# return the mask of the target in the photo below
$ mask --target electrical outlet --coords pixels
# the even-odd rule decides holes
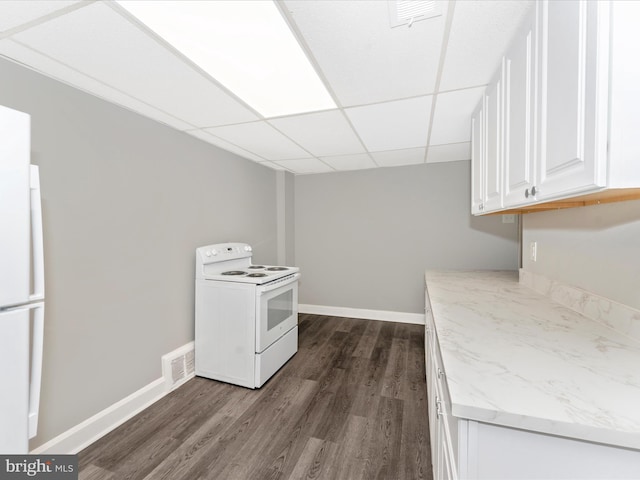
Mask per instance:
[[[530,260],[534,262],[538,261],[537,260],[537,242],[533,241],[535,242],[530,242]]]
[[[502,217],[502,223],[506,224],[510,224],[515,223],[515,214],[503,214]]]

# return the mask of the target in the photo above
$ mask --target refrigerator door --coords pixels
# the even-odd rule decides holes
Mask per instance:
[[[30,301],[30,167],[30,115],[0,106],[0,224],[2,231],[0,238],[0,309]]]
[[[44,302],[31,303],[27,308],[33,311],[33,321],[30,325],[31,329],[30,371],[29,386],[28,425],[28,434],[29,438],[35,437],[37,433],[39,414],[40,395],[41,387],[43,358],[44,320],[45,309]]]
[[[39,174],[39,167],[35,165],[30,165],[30,197],[31,231],[32,271],[32,288],[30,291],[29,301],[43,300],[45,292],[44,285],[44,258],[43,235],[42,213]]]
[[[28,419],[29,397],[29,335],[30,309],[26,308],[11,310],[0,311],[0,387],[2,391],[0,398],[0,454],[23,454],[28,453],[28,442],[29,436]]]

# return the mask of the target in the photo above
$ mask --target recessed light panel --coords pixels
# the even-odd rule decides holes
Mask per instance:
[[[270,117],[337,108],[277,7],[272,1],[258,0],[231,1],[223,0],[212,1],[120,0],[119,4],[148,27],[262,115]]]

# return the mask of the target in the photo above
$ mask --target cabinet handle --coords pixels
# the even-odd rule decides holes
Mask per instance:
[[[535,186],[533,186],[531,190],[531,195],[534,196],[536,195],[537,191]]]
[[[525,197],[528,198],[530,194],[529,191],[529,189],[526,189],[525,192]]]
[[[480,204],[479,206],[479,210],[482,211],[483,211],[484,207],[483,204]]]
[[[441,407],[441,402],[438,396],[436,396],[436,412],[437,416],[442,416],[443,413]]]
[[[438,379],[441,379],[444,375],[444,373],[442,369],[440,368],[438,368],[437,375]]]

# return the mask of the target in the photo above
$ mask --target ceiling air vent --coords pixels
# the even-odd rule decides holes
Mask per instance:
[[[440,1],[434,0],[388,0],[389,16],[391,28],[406,25],[410,28],[414,22],[443,15],[442,14],[442,6]]]

